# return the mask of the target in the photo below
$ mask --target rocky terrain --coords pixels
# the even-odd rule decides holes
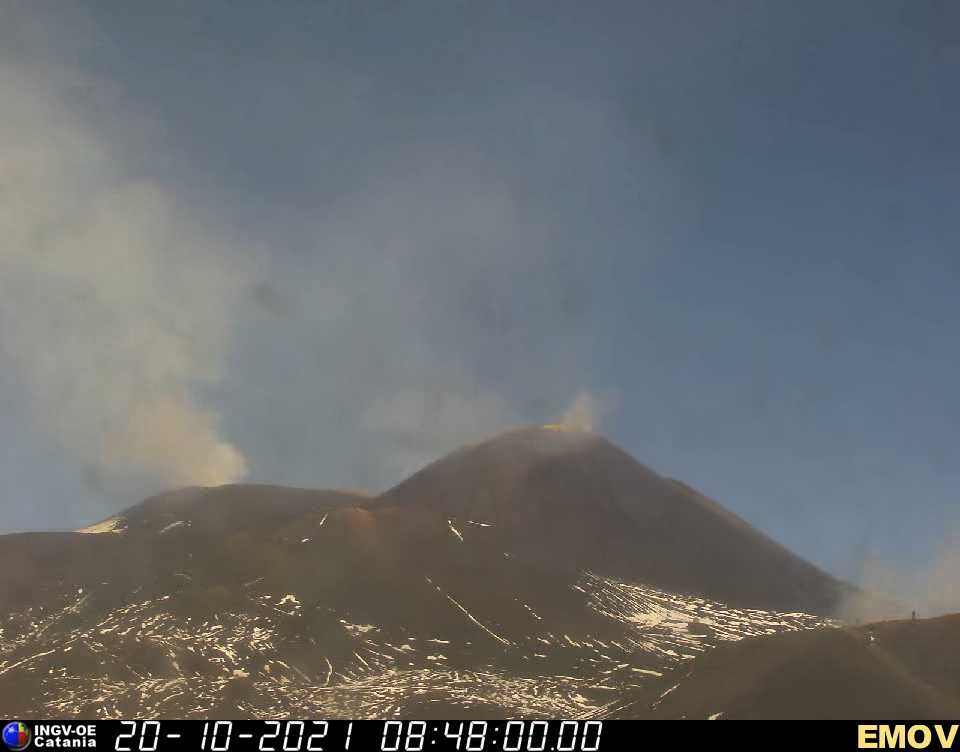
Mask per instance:
[[[380,496],[250,485],[186,489],[154,497],[81,532],[8,534],[0,551],[0,707],[7,716],[157,717],[336,716],[358,717],[596,717],[640,711],[649,692],[724,646],[749,638],[829,628],[831,609],[853,590],[790,553],[715,502],[644,467],[602,438],[587,432],[537,428],[518,430],[451,454]]]
[[[939,719],[960,717],[960,659],[955,648],[960,642],[960,616],[952,615],[930,619],[891,621],[861,626],[846,626],[757,638],[724,645],[679,667],[670,674],[638,690],[624,705],[609,712],[612,718],[753,718],[888,719],[892,718]]]

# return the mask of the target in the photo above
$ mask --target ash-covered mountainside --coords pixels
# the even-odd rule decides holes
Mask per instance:
[[[624,698],[716,644],[751,636],[825,626],[823,619],[846,587],[791,554],[700,494],[653,473],[595,434],[542,428],[514,431],[449,455],[379,497],[252,485],[183,490],[154,497],[84,532],[6,535],[0,548],[0,711],[12,716],[266,716],[279,714],[366,717],[409,716],[596,716],[621,705]]]

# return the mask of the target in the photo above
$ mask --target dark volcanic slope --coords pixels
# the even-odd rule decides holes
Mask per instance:
[[[10,535],[0,551],[0,713],[9,716],[269,717],[278,715],[339,717],[480,716],[581,716],[598,714],[622,695],[719,642],[786,630],[817,628],[824,622],[809,615],[745,610],[588,574],[558,573],[531,565],[497,546],[492,523],[462,522],[418,508],[363,508],[364,498],[263,487],[238,486],[204,490],[193,489],[148,500],[120,515],[110,532]]]
[[[849,588],[795,555],[707,497],[682,484],[656,474],[601,437],[589,432],[531,428],[514,431],[456,452],[432,464],[380,497],[377,505],[407,510],[420,508],[464,522],[472,520],[491,524],[490,536],[506,551],[541,566],[594,571],[675,591],[698,594],[740,606],[830,614]]]
[[[824,626],[822,620],[801,612],[825,612],[842,587],[697,493],[651,472],[598,436],[527,428],[451,454],[380,497],[260,486],[188,489],[153,497],[87,532],[3,535],[0,559],[0,710],[6,716],[301,716],[400,717],[412,715],[586,716],[599,714],[677,665],[720,643],[751,636]]]
[[[955,718],[960,716],[960,654],[955,650],[960,641],[960,614],[926,620],[883,622],[867,626],[787,633],[729,643],[692,661],[648,687],[613,716],[624,718],[840,718]]]

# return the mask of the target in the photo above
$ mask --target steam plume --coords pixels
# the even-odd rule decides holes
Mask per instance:
[[[596,398],[588,391],[579,391],[573,401],[561,417],[560,425],[564,428],[574,430],[592,431],[598,419],[598,406]]]
[[[0,356],[17,368],[37,420],[67,448],[108,478],[147,478],[163,484],[218,484],[240,479],[247,471],[243,454],[219,435],[217,415],[198,404],[196,386],[217,380],[225,350],[231,301],[242,283],[224,262],[225,244],[197,222],[161,186],[127,178],[120,169],[121,157],[63,103],[78,82],[60,80],[48,70],[5,64],[0,67],[0,99],[5,105],[0,127]]]

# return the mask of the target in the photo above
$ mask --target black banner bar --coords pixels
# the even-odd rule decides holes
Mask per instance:
[[[960,721],[715,721],[601,721],[597,720],[535,721],[412,721],[283,720],[133,721],[73,721],[13,721],[4,723],[2,742],[9,751],[84,749],[114,752],[300,752],[600,752],[623,749],[849,750],[868,749],[960,749]]]

